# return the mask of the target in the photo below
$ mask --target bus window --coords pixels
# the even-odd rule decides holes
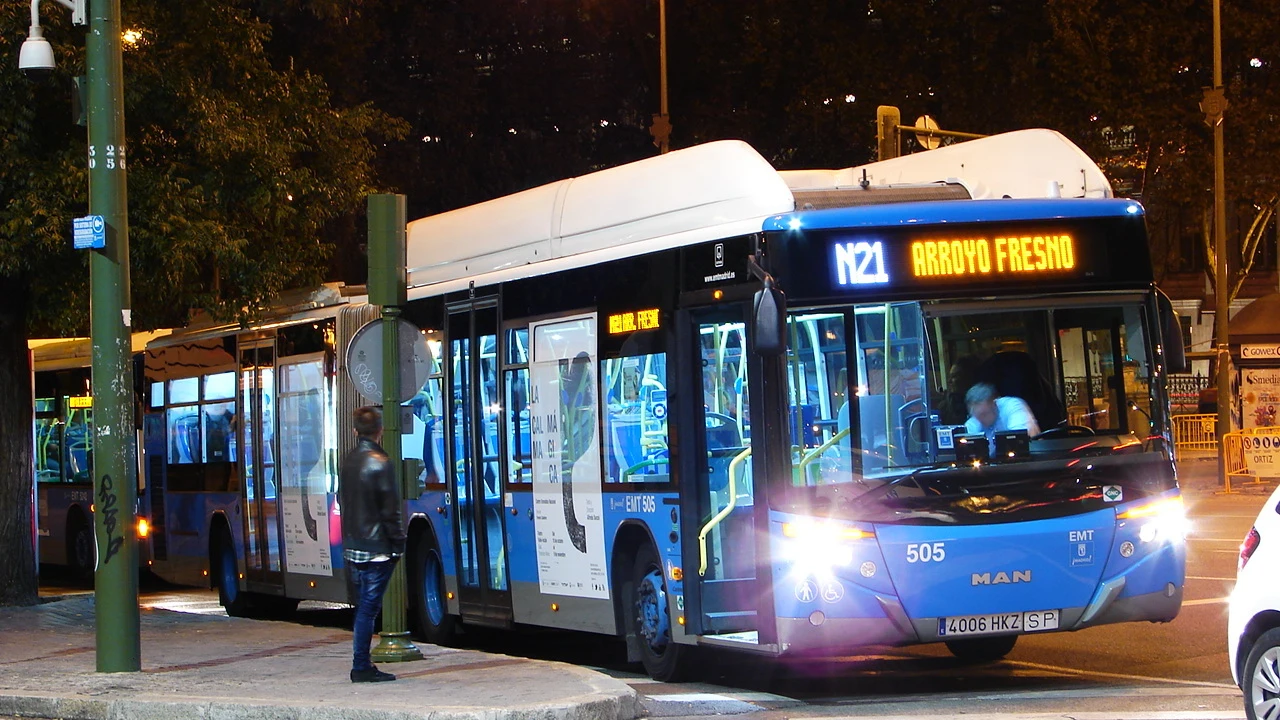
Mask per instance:
[[[63,481],[63,465],[61,457],[63,438],[63,425],[58,418],[57,411],[58,404],[56,398],[37,398],[35,402],[35,470],[37,482],[52,482]]]
[[[606,478],[611,482],[666,482],[669,478],[666,391],[666,353],[604,359],[602,371],[603,395],[605,402],[604,453],[607,466]]]
[[[425,335],[427,340],[429,365],[428,378],[422,387],[405,405],[412,410],[412,424],[404,429],[402,449],[408,473],[416,478],[419,496],[430,485],[442,483],[445,477],[444,467],[445,447],[444,443],[442,378],[443,364],[438,331],[426,331]]]
[[[234,462],[236,458],[236,450],[234,434],[235,422],[235,402],[226,402],[207,404],[202,407],[205,462]]]
[[[788,371],[795,484],[808,485],[845,482],[915,463],[928,456],[918,429],[928,411],[922,388],[924,376],[919,304],[913,303],[859,306],[848,312],[795,312],[789,318],[790,361]],[[853,335],[848,335],[851,318]]]

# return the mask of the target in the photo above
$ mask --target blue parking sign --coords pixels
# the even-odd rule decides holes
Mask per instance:
[[[73,244],[75,249],[95,249],[105,247],[105,223],[103,217],[99,215],[91,215],[73,219]]]

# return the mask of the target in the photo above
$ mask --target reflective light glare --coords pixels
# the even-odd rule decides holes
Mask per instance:
[[[792,564],[792,573],[799,577],[830,578],[835,567],[846,567],[852,564],[854,553],[848,542],[866,538],[873,538],[875,533],[848,526],[814,520],[805,522],[783,523],[782,535],[790,540],[784,543],[781,552],[782,558]]]
[[[1179,495],[1160,499],[1134,507],[1117,514],[1117,519],[1138,519],[1144,521],[1139,530],[1139,539],[1146,544],[1159,540],[1183,541],[1191,530],[1191,524],[1186,515],[1185,505],[1182,497]]]
[[[1258,58],[1253,58],[1249,61],[1249,65],[1254,68],[1261,68],[1264,64],[1262,60]]]
[[[130,29],[122,32],[122,41],[127,44],[136,46],[143,36],[141,31],[134,29]]]
[[[1126,207],[1126,212],[1129,214],[1137,214],[1139,211],[1139,207],[1136,205],[1130,205]]]
[[[802,224],[800,218],[792,218],[788,223],[790,230],[799,230]]]

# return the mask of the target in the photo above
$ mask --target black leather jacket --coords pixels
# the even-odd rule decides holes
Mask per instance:
[[[372,439],[360,437],[356,447],[344,458],[340,472],[340,493],[343,542],[345,548],[379,554],[398,556],[404,553],[405,535],[399,496],[386,452]]]

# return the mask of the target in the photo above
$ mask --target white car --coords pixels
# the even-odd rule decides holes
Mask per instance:
[[[1247,717],[1253,720],[1280,720],[1280,582],[1276,581],[1280,568],[1280,487],[1267,500],[1240,547],[1237,583],[1230,597],[1228,624],[1228,650],[1233,677],[1243,692]]]

